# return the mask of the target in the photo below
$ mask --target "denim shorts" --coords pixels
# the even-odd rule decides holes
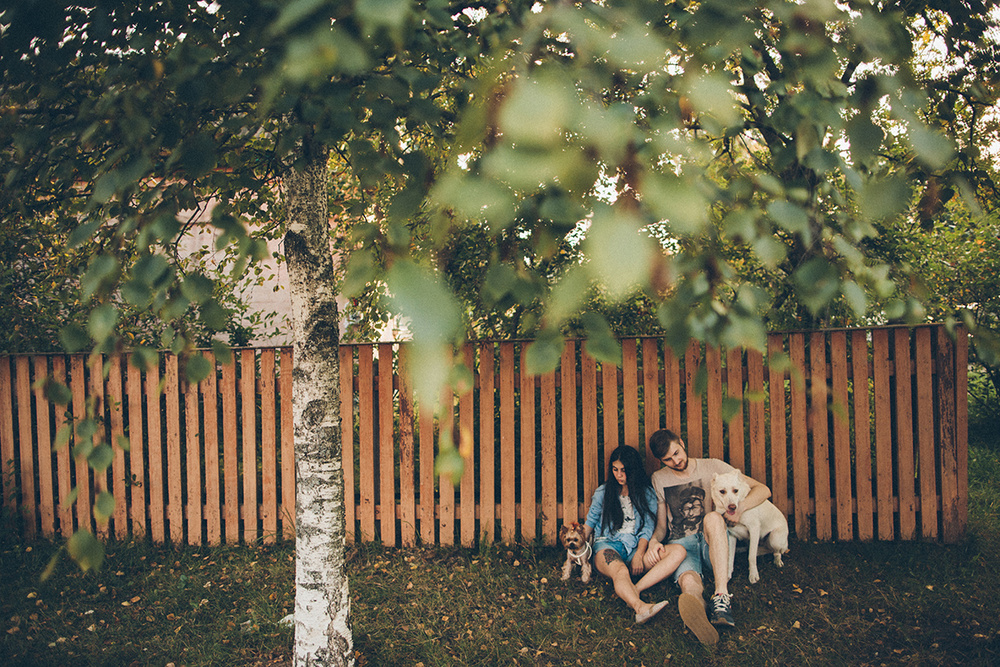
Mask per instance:
[[[629,564],[634,554],[634,549],[632,552],[628,552],[625,546],[620,540],[605,537],[595,538],[593,549],[595,556],[600,550],[607,549],[612,549],[619,555],[626,564]]]
[[[710,563],[709,548],[703,533],[699,532],[694,534],[667,542],[671,544],[679,544],[685,548],[687,555],[673,574],[675,583],[685,571],[693,571],[703,579],[703,563]]]

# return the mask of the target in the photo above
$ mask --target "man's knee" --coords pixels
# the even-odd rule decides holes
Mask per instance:
[[[701,576],[695,570],[687,570],[680,575],[677,580],[678,585],[683,592],[700,592],[703,588],[703,584]]]

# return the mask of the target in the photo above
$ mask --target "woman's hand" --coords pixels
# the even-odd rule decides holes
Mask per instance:
[[[651,568],[663,557],[664,547],[660,542],[651,542],[646,551],[643,560],[645,568]]]
[[[644,562],[643,562],[645,554],[640,554],[637,550],[632,559],[630,565],[631,574],[634,576],[638,576],[644,573],[645,569]]]

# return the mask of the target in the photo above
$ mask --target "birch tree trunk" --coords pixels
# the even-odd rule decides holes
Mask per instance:
[[[344,567],[345,526],[339,384],[339,323],[333,275],[334,267],[330,241],[326,182],[327,150],[307,141],[303,142],[301,167],[288,169],[284,177],[289,225],[284,241],[290,284],[294,346],[293,403],[296,474],[296,558],[295,665],[299,667],[354,664],[348,580]]]

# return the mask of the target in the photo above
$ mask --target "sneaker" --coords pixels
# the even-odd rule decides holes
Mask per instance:
[[[707,617],[703,600],[699,597],[683,592],[679,597],[678,602],[679,613],[685,625],[698,639],[702,644],[713,645],[717,643],[719,638],[718,632],[709,621]]]
[[[715,594],[711,599],[711,604],[712,608],[711,615],[711,624],[718,625],[733,626],[735,625],[731,609],[731,594]]]

